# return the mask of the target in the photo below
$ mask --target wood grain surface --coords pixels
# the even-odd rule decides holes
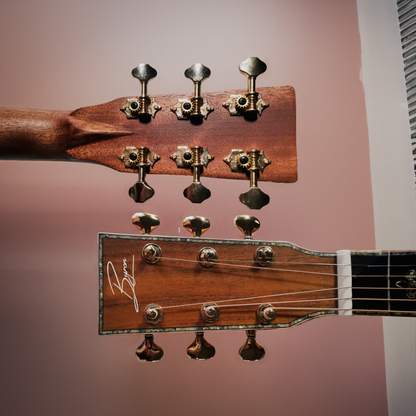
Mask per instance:
[[[246,151],[253,149],[263,150],[272,163],[260,175],[259,180],[279,182],[295,182],[297,178],[296,127],[296,107],[295,92],[292,87],[257,88],[263,98],[270,106],[254,121],[246,121],[242,116],[230,116],[228,110],[221,105],[233,94],[245,94],[247,90],[234,90],[219,92],[204,92],[203,96],[214,109],[200,125],[194,125],[188,120],[177,120],[176,115],[169,109],[181,98],[190,98],[186,95],[157,95],[153,97],[162,108],[149,123],[143,123],[136,119],[127,119],[125,114],[120,110],[128,98],[120,98],[110,102],[96,106],[81,108],[71,113],[74,118],[108,124],[126,131],[131,131],[133,135],[85,144],[67,150],[68,155],[74,159],[80,159],[100,163],[122,172],[130,172],[118,158],[127,146],[145,146],[153,149],[161,158],[148,173],[152,174],[193,175],[189,169],[179,169],[169,156],[176,151],[177,146],[192,146],[197,145],[206,147],[215,158],[203,172],[203,176],[220,178],[247,179],[247,175],[240,173],[232,173],[223,160],[234,149],[242,149]]]
[[[293,325],[323,314],[318,311],[337,307],[337,300],[314,301],[314,299],[336,298],[336,258],[334,254],[309,252],[287,243],[270,243],[254,241],[178,238],[100,234],[100,333],[105,334],[117,332],[147,332],[257,328],[267,328]],[[263,325],[257,320],[256,312],[260,303],[307,300],[297,304],[274,305],[318,308],[313,310],[277,310],[277,317],[271,325]],[[270,267],[261,267],[254,260],[254,254],[257,248],[269,244],[275,252],[275,262]],[[145,307],[153,302],[165,308],[163,320],[157,325],[148,324],[142,315]],[[207,302],[217,302],[221,310],[219,320],[213,323],[206,323],[200,316],[200,306]],[[212,268],[206,268],[196,261],[199,250],[204,247],[214,248],[218,254],[218,261]],[[148,264],[141,256],[143,247],[150,242],[158,245],[162,250],[162,258],[157,264]],[[125,277],[125,272],[134,278],[134,288]],[[135,311],[133,290],[138,302],[139,310]],[[220,307],[226,305],[239,305],[250,303],[248,306]],[[305,292],[318,289],[330,289],[323,292]],[[265,296],[260,299],[243,299],[258,296]],[[169,306],[190,305],[170,309]],[[304,292],[299,294],[281,295],[295,292]],[[268,295],[281,294],[277,298]],[[116,287],[123,287],[124,293]],[[233,299],[229,302],[218,302]],[[336,313],[335,309],[328,313]]]

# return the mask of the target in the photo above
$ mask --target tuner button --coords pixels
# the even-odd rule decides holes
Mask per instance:
[[[194,83],[201,82],[207,78],[211,75],[211,72],[209,68],[200,63],[197,63],[186,69],[184,73],[185,77],[191,79]]]
[[[241,73],[242,73],[248,77],[256,77],[264,73],[267,69],[267,65],[257,57],[250,57],[244,61],[239,65],[239,69]]]
[[[183,227],[194,237],[200,237],[204,232],[208,230],[210,226],[210,222],[208,218],[203,217],[199,216],[188,216],[190,217],[186,217],[183,221]]]
[[[255,338],[256,336],[256,330],[246,330],[247,338],[245,343],[239,350],[239,354],[241,358],[245,361],[257,361],[263,358],[265,354],[265,350],[261,345],[257,343]]]
[[[145,339],[141,345],[136,349],[136,356],[139,361],[146,362],[154,362],[159,361],[163,357],[164,353],[163,349],[161,347],[154,343],[152,334],[145,334]]]
[[[204,336],[204,332],[196,332],[196,337],[194,341],[187,349],[187,354],[191,359],[200,360],[206,360],[212,358],[215,354],[215,347],[205,340]]]
[[[256,217],[248,215],[239,215],[235,217],[234,222],[235,226],[241,231],[244,237],[244,239],[252,239],[252,234],[260,228],[260,222]]]
[[[141,82],[147,82],[156,77],[157,76],[157,72],[154,68],[147,64],[141,63],[141,64],[132,70],[132,73],[133,77],[137,78]]]
[[[239,197],[240,202],[244,204],[251,209],[260,209],[269,203],[270,199],[269,195],[265,194],[260,188],[256,187],[252,187],[247,191],[242,193]]]
[[[160,225],[160,220],[158,216],[153,214],[145,213],[135,213],[132,217],[132,221],[133,225],[137,227],[143,235],[144,234],[149,234],[156,228]]]

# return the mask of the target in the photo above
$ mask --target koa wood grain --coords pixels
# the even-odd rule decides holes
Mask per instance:
[[[193,331],[200,330],[270,328],[292,326],[314,317],[337,313],[336,256],[331,253],[308,252],[289,243],[267,243],[258,241],[199,239],[186,238],[99,234],[100,257],[100,334],[132,332]],[[277,318],[269,325],[260,324],[256,316],[258,305],[270,302],[294,301],[305,301],[295,305],[307,308],[303,310],[297,309],[277,310]],[[275,252],[275,262],[272,267],[261,267],[254,260],[254,252],[262,245],[271,246]],[[200,317],[201,304],[215,301],[220,308],[220,316],[217,322],[207,323]],[[143,311],[152,302],[164,308],[164,317],[158,325],[149,324],[144,318]],[[157,264],[148,264],[141,255],[143,247],[149,243],[157,244],[162,250],[162,258]],[[205,247],[214,248],[218,254],[218,261],[212,268],[203,267],[197,260],[198,252]],[[324,288],[324,292],[307,292]],[[315,301],[322,298],[328,298],[323,301]]]

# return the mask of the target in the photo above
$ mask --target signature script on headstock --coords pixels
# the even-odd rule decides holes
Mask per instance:
[[[139,306],[135,292],[135,288],[136,282],[134,276],[134,256],[133,254],[132,263],[132,271],[129,275],[128,268],[127,259],[123,257],[123,277],[121,283],[114,266],[112,262],[110,261],[107,262],[107,275],[110,288],[113,294],[115,294],[113,286],[118,289],[121,293],[125,295],[129,298],[133,300],[135,311],[139,313]],[[131,295],[124,290],[124,286],[125,282],[131,290]]]

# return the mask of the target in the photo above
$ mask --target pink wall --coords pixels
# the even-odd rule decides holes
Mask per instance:
[[[268,64],[268,71],[258,79],[258,86],[292,85],[296,90],[299,179],[295,184],[261,183],[261,188],[271,196],[271,203],[259,212],[251,212],[238,202],[238,195],[249,187],[245,181],[205,179],[204,184],[213,191],[211,199],[194,206],[181,195],[190,178],[150,176],[147,181],[157,190],[154,198],[142,206],[134,204],[126,192],[137,176],[121,174],[100,166],[49,162],[0,162],[1,222],[2,246],[0,252],[1,294],[2,366],[1,413],[7,415],[116,415],[151,414],[156,415],[224,414],[345,415],[387,414],[382,328],[380,318],[336,317],[314,321],[292,329],[258,333],[258,340],[267,349],[264,361],[247,365],[236,354],[245,337],[243,332],[211,333],[206,336],[218,350],[214,360],[194,363],[184,354],[193,334],[162,334],[156,339],[166,352],[162,362],[150,366],[135,361],[134,350],[142,341],[141,335],[98,337],[97,232],[135,233],[130,223],[131,214],[140,210],[155,213],[162,219],[157,235],[185,235],[180,223],[188,215],[207,215],[212,225],[206,237],[240,238],[231,221],[238,214],[256,214],[263,226],[254,237],[266,240],[286,240],[313,250],[332,251],[344,248],[374,249],[374,234],[367,129],[363,89],[359,77],[361,65],[357,12],[355,0],[240,1],[178,2],[86,1],[57,2],[42,0],[27,2],[4,0],[0,2],[0,54],[0,105],[69,110],[139,93],[139,84],[129,73],[139,62],[147,62],[158,70],[158,77],[149,84],[149,94],[192,92],[192,85],[182,74],[192,63],[201,62],[210,67],[213,76],[203,83],[203,91],[242,88],[247,84],[237,65],[249,56],[258,56]]]

